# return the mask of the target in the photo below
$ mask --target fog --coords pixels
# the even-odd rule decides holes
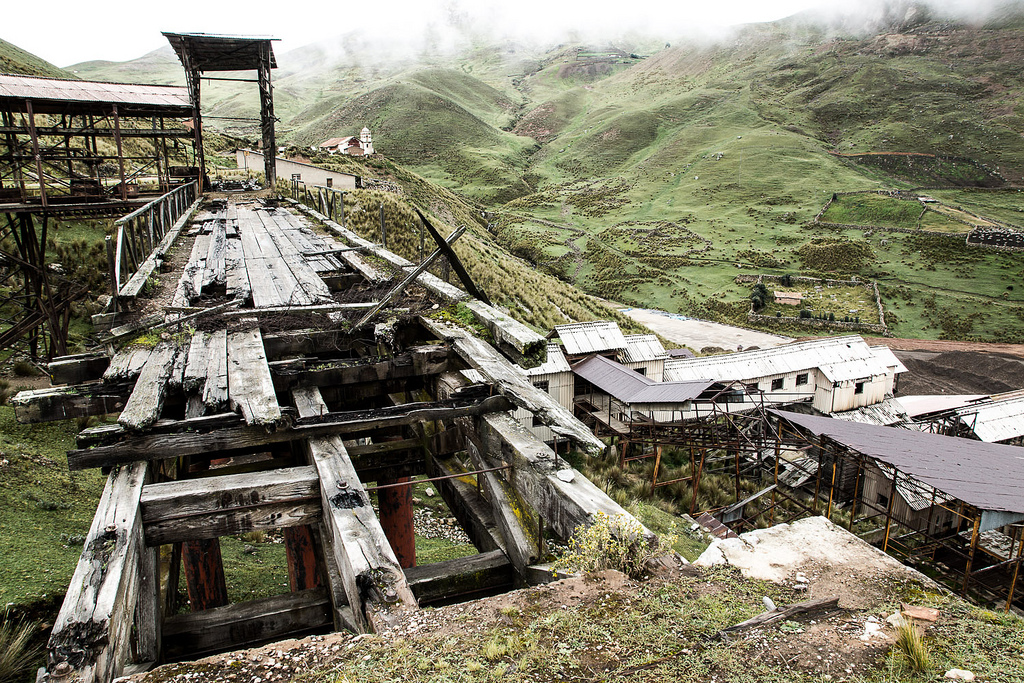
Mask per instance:
[[[191,9],[195,5],[137,4],[118,16],[113,5],[101,12],[82,12],[82,4],[56,0],[46,3],[44,13],[33,3],[8,3],[1,16],[0,37],[60,66],[96,59],[126,61],[167,45],[159,31],[268,35],[281,39],[274,47],[278,55],[314,43],[340,55],[412,57],[426,53],[457,51],[477,41],[514,40],[529,44],[549,44],[569,40],[608,42],[627,36],[644,36],[652,41],[723,37],[739,24],[776,20],[799,13],[802,21],[813,21],[838,26],[844,31],[873,30],[880,22],[904,16],[911,7],[910,1],[859,0],[838,5],[820,0],[636,0],[626,3],[603,0],[519,0],[500,2],[493,0],[402,0],[358,5],[256,0],[202,4],[202,14]],[[993,0],[937,0],[927,3],[935,15],[981,20],[1008,5],[1021,6],[1021,2],[1006,3]]]

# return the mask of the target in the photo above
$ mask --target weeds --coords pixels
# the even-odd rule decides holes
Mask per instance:
[[[2,615],[0,625],[0,681],[15,681],[27,674],[36,664],[42,653],[41,645],[31,643],[33,636],[38,627],[36,623],[26,621],[22,619],[15,620],[6,608]]]
[[[896,630],[896,647],[906,658],[909,666],[916,672],[924,672],[930,669],[931,665],[929,653],[920,630],[912,618],[903,618]]]
[[[554,562],[555,572],[567,573],[582,572],[588,573],[611,569],[620,571],[634,578],[641,577],[647,561],[671,548],[676,539],[672,533],[661,539],[648,537],[642,525],[634,518],[624,515],[613,517],[599,511],[592,525],[577,530],[569,542],[567,551]]]

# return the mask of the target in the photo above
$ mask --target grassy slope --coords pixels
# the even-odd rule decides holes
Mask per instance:
[[[670,48],[635,66],[582,90],[568,90],[544,105],[558,113],[571,92],[575,99],[572,115],[548,116],[557,135],[534,156],[530,172],[542,179],[539,193],[508,204],[509,213],[542,218],[564,226],[546,231],[530,221],[509,215],[503,233],[509,246],[524,232],[552,258],[565,254],[565,240],[574,236],[588,263],[578,271],[583,288],[624,301],[742,322],[747,288],[732,283],[738,265],[779,273],[799,271],[801,263],[795,252],[817,234],[804,226],[833,192],[902,186],[874,168],[859,167],[826,154],[829,149],[909,151],[969,157],[1016,181],[1024,154],[1018,120],[1005,114],[1019,89],[1019,61],[996,54],[1001,48],[1016,56],[1023,35],[1009,30],[925,32],[911,52],[887,48],[887,38],[824,42],[816,33],[795,37],[763,25],[727,46]],[[1017,257],[984,253],[955,257],[953,241],[921,251],[913,237],[875,234],[867,239],[877,258],[863,262],[854,274],[879,278],[895,313],[893,332],[902,336],[1024,339],[1024,309],[1002,282],[1020,271]],[[643,252],[642,244],[607,238],[629,220],[649,229],[667,220],[710,240],[711,247],[680,265]],[[1012,201],[1001,194],[971,192],[972,210],[982,213],[989,202],[1005,215]],[[895,292],[935,294],[934,306],[911,308]],[[964,58],[951,73],[945,59],[951,50]],[[862,231],[852,229],[833,236],[863,242]],[[956,319],[971,309],[985,312],[962,325]],[[568,278],[577,270],[570,259],[560,260]],[[595,190],[616,189],[595,198]],[[589,182],[566,184],[583,176]]]
[[[75,79],[76,75],[67,70],[58,67],[0,38],[0,73],[29,75],[67,79]]]

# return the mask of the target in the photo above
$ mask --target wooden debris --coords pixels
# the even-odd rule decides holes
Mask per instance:
[[[405,573],[411,589],[421,605],[442,601],[450,601],[456,598],[464,600],[474,596],[485,595],[498,590],[507,590],[513,586],[515,579],[515,569],[502,550],[493,550],[484,553],[406,569]]]
[[[839,597],[830,597],[810,600],[794,604],[787,607],[766,611],[752,618],[721,630],[716,634],[719,639],[727,639],[728,636],[744,630],[764,625],[780,620],[789,618],[798,614],[814,611],[831,610],[838,608]]]
[[[222,329],[212,333],[207,349],[208,359],[205,382],[202,393],[202,402],[210,413],[218,413],[228,405],[228,393],[229,385],[228,366],[227,331]]]
[[[124,347],[113,356],[107,369],[103,374],[103,381],[112,383],[116,382],[131,381],[137,377],[146,363],[153,349],[146,346],[135,345]]]
[[[162,341],[153,350],[141,372],[132,393],[118,419],[119,423],[128,429],[141,431],[153,424],[160,416],[169,378],[173,371],[178,350],[172,342]]]
[[[58,387],[36,390],[21,391],[9,400],[14,407],[17,420],[22,423],[36,423],[110,414],[120,412],[124,407],[131,392],[131,386],[127,384],[115,384],[98,383],[79,387]]]

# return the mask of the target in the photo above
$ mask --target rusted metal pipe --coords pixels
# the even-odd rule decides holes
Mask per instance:
[[[413,524],[412,493],[409,476],[392,480],[381,480],[386,482],[380,486],[378,494],[379,514],[381,526],[402,568],[406,569],[416,566],[415,551],[415,538]]]

